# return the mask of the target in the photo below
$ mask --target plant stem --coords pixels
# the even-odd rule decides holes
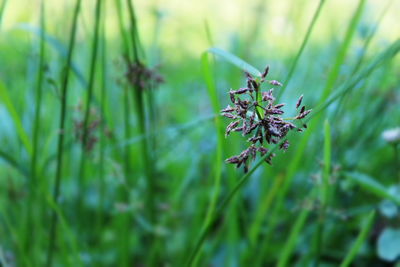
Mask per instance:
[[[77,20],[81,4],[81,0],[76,0],[71,31],[70,36],[68,52],[66,65],[64,70],[64,74],[62,82],[61,95],[61,108],[60,113],[59,132],[57,148],[57,157],[56,170],[55,183],[53,193],[54,202],[58,204],[58,200],[60,193],[60,187],[62,176],[63,153],[64,147],[65,125],[66,116],[67,100],[67,91],[69,79],[69,72],[71,65],[72,59],[72,55],[74,48],[76,34],[77,24]],[[53,262],[53,256],[55,248],[56,236],[57,218],[57,214],[53,211],[51,216],[49,232],[49,249],[48,249],[46,266],[48,267],[52,266]]]
[[[78,199],[78,215],[83,216],[82,208],[82,199],[85,194],[86,183],[85,179],[86,163],[88,149],[89,125],[91,106],[93,95],[94,80],[96,68],[99,37],[99,29],[101,13],[101,8],[102,0],[97,0],[96,2],[94,34],[92,45],[91,63],[89,73],[89,80],[88,84],[83,125],[82,146],[79,172]]]
[[[296,68],[298,64],[298,62],[304,50],[304,49],[308,42],[309,38],[318,18],[321,11],[324,3],[325,3],[325,0],[320,0],[319,4],[307,29],[306,35],[305,35],[299,50],[297,53],[292,65],[286,78],[281,89],[280,89],[277,97],[277,101],[279,101],[292,77]]]
[[[32,215],[34,205],[37,199],[37,192],[36,188],[38,187],[37,180],[37,162],[39,141],[40,119],[42,100],[43,76],[44,78],[45,42],[44,38],[45,32],[45,17],[44,0],[42,0],[40,7],[40,25],[41,31],[40,42],[39,55],[38,70],[36,87],[35,98],[35,102],[34,125],[32,143],[33,141],[33,148],[31,160],[31,164],[29,185],[29,199],[27,207],[28,208],[27,212],[28,212],[27,218],[26,231],[25,249],[28,255],[34,256],[35,253],[32,250],[30,245],[33,243],[39,243],[36,239],[35,231],[31,231],[31,229],[35,229],[35,220]],[[35,259],[31,258],[32,263],[35,264]]]

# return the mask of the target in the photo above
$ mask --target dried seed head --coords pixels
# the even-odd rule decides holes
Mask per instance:
[[[222,113],[228,112],[232,112],[236,109],[232,108],[229,104],[226,108],[221,110]]]
[[[234,164],[236,164],[240,162],[240,160],[238,156],[233,156],[233,157],[226,159],[226,162]]]
[[[279,109],[286,105],[285,103],[282,103],[274,106],[275,109]]]
[[[245,93],[250,89],[246,88],[240,88],[239,90],[235,91],[232,92],[235,94],[244,94]]]
[[[230,113],[222,113],[223,116],[231,119],[235,119],[238,117]]]
[[[285,120],[280,117],[284,112],[282,109],[286,104],[275,104],[275,99],[273,95],[273,89],[263,92],[261,85],[267,80],[264,80],[268,73],[269,69],[267,66],[260,79],[256,79],[250,74],[246,72],[247,83],[247,87],[229,91],[230,99],[233,104],[233,108],[229,105],[221,111],[221,115],[229,118],[233,120],[226,128],[226,137],[232,132],[241,132],[242,136],[253,135],[246,140],[250,143],[249,147],[244,150],[238,155],[225,160],[229,163],[235,164],[237,168],[243,166],[245,172],[248,171],[251,161],[255,159],[258,154],[266,157],[265,160],[268,164],[272,164],[272,159],[275,155],[271,153],[265,156],[268,152],[268,148],[264,147],[264,144],[278,144],[287,135],[290,130],[296,129],[302,131],[301,127],[297,127],[292,123]],[[312,110],[306,110],[304,105],[295,118],[289,120],[301,119],[307,116]],[[280,149],[285,150],[290,146],[287,140],[278,146]],[[281,83],[275,80],[270,80],[269,83],[275,86],[282,86]],[[303,95],[301,95],[296,104],[296,109],[301,106]],[[257,98],[260,93],[262,102]],[[303,128],[307,127],[303,124]],[[240,122],[243,125],[239,126]]]
[[[270,84],[276,86],[282,86],[283,84],[278,81],[274,80],[269,81]]]
[[[296,118],[297,119],[302,119],[306,117],[312,110],[307,110],[299,114]]]
[[[281,149],[285,151],[288,149],[289,145],[289,141],[288,140],[284,141],[280,146],[280,150]]]
[[[240,121],[238,120],[232,122],[227,126],[225,136],[226,138],[234,128],[238,125]]]
[[[296,105],[296,109],[301,105],[303,97],[303,95],[301,95],[298,100]]]
[[[262,76],[262,79],[266,79],[265,78],[268,74],[269,70],[269,66],[267,66],[262,74],[261,78]]]

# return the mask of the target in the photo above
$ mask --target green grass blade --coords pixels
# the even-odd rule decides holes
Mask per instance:
[[[287,266],[294,249],[298,242],[299,238],[300,235],[305,223],[310,213],[310,209],[304,208],[303,209],[297,217],[291,230],[289,236],[280,256],[277,265],[278,267],[282,267]],[[311,192],[311,195],[313,195],[313,192]]]
[[[43,33],[44,29],[40,29],[31,25],[25,24],[19,24],[18,29],[24,30],[32,33],[40,39],[44,33],[44,38],[49,45],[49,47],[51,47],[55,49],[61,56],[62,57],[67,60],[68,56],[68,50],[66,46],[54,37],[45,32]],[[72,61],[71,62],[70,68],[72,72],[77,78],[83,88],[87,88],[88,86],[88,81],[86,80],[82,71],[78,66],[76,62]]]
[[[5,106],[10,114],[14,124],[15,125],[18,136],[25,148],[29,155],[32,155],[32,149],[33,151],[32,145],[30,141],[30,139],[24,128],[20,117],[8,93],[8,90],[2,82],[0,80],[0,101],[4,103]]]
[[[243,60],[236,56],[226,51],[219,48],[213,47],[207,51],[211,53],[219,56],[246,72],[258,77],[261,77],[261,74],[259,70]]]
[[[211,198],[209,208],[206,217],[204,221],[204,227],[208,224],[211,219],[212,214],[214,213],[217,201],[219,196],[221,184],[222,164],[222,154],[224,138],[222,131],[222,126],[220,117],[216,115],[215,119],[215,124],[217,136],[217,144],[215,161],[214,168],[214,182],[213,189],[214,191]],[[202,68],[207,87],[207,90],[215,113],[218,114],[220,109],[220,105],[213,75],[212,65],[210,63],[207,51],[202,56]]]
[[[89,140],[89,117],[91,110],[94,88],[96,69],[98,49],[99,37],[99,33],[100,17],[102,5],[102,0],[96,0],[95,16],[94,35],[93,34],[91,56],[89,68],[89,81],[87,91],[86,99],[83,122],[83,131],[81,147],[81,155],[79,169],[79,179],[77,204],[77,208],[78,216],[83,215],[81,214],[82,208],[82,199],[85,193],[86,185],[85,180],[87,153],[87,147]]]
[[[63,174],[62,171],[63,167],[64,145],[66,113],[67,113],[67,104],[68,88],[70,76],[69,74],[72,61],[72,57],[75,45],[75,41],[77,29],[78,15],[80,10],[81,4],[81,0],[76,0],[75,4],[71,30],[70,35],[68,53],[64,75],[62,78],[61,96],[61,100],[59,128],[60,133],[58,137],[57,148],[57,158],[55,178],[55,182],[53,190],[53,194],[54,200],[57,203],[60,193],[61,182]],[[56,244],[57,224],[58,214],[53,211],[50,223],[49,232],[49,244],[47,256],[46,266],[51,267],[53,264],[53,256],[55,249]]]
[[[379,197],[383,199],[387,199],[391,200],[397,204],[398,205],[400,205],[400,197],[390,194],[388,189],[383,185],[381,184],[375,179],[365,174],[357,172],[351,172],[349,173],[345,173],[346,177],[360,185],[363,188],[368,192]]]
[[[330,182],[331,160],[331,134],[330,125],[328,120],[325,120],[324,127],[324,163],[323,174],[322,195],[322,199],[321,199],[324,206],[328,205],[328,203],[330,199]]]
[[[29,172],[27,168],[26,168],[21,164],[14,158],[8,153],[7,153],[4,151],[0,150],[0,157],[12,167],[16,169],[18,171],[24,176],[27,177],[29,176]]]
[[[360,249],[363,243],[367,240],[368,236],[368,234],[370,231],[372,227],[375,217],[375,211],[371,211],[366,217],[361,228],[361,230],[358,236],[350,250],[341,264],[340,267],[345,267],[350,266]]]
[[[42,0],[40,7],[40,18],[41,36],[39,46],[39,58],[38,62],[36,83],[35,90],[35,106],[32,138],[33,148],[30,166],[30,178],[28,182],[28,191],[29,197],[27,208],[26,229],[24,249],[31,259],[33,265],[37,265],[34,248],[32,250],[31,244],[37,242],[37,233],[30,230],[35,229],[37,225],[34,216],[33,216],[36,203],[40,199],[37,193],[37,188],[40,187],[40,180],[38,180],[38,161],[41,151],[39,148],[40,132],[42,124],[42,121],[40,117],[42,108],[43,86],[45,67],[45,42],[44,38],[45,26],[45,8],[44,0]]]
[[[321,101],[325,101],[326,99],[332,91],[339,76],[340,69],[343,64],[352,41],[355,35],[357,26],[359,23],[365,6],[366,0],[360,0],[351,20],[350,24],[347,29],[345,36],[334,62],[324,89],[323,88],[322,94]]]
[[[300,58],[307,44],[313,29],[320,14],[323,6],[325,2],[325,0],[320,0],[319,4],[313,16],[309,26],[308,26],[306,34],[293,62],[286,78],[281,89],[279,90],[277,100],[279,100],[283,94],[287,87],[287,86],[291,79],[298,64]]]
[[[324,231],[326,219],[326,213],[330,197],[330,186],[331,152],[331,140],[330,125],[328,120],[325,120],[324,127],[324,162],[322,179],[322,183],[320,186],[320,200],[321,206],[318,212],[318,222],[316,226],[314,245],[314,249],[316,265],[319,265],[323,247],[324,241]]]
[[[249,229],[249,236],[250,242],[252,245],[256,245],[263,221],[267,218],[267,213],[271,207],[275,198],[277,196],[284,179],[283,180],[284,176],[278,176],[274,181],[272,186],[270,190],[261,201],[261,205],[259,205],[259,209],[256,214],[255,218]]]

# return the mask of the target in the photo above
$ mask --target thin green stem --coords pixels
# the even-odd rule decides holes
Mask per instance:
[[[35,232],[30,230],[35,228],[34,219],[32,215],[36,201],[37,195],[36,190],[38,186],[37,183],[37,168],[38,170],[37,162],[39,151],[38,149],[39,145],[39,134],[41,122],[40,118],[42,102],[42,98],[44,71],[45,49],[45,41],[44,37],[45,31],[45,13],[44,0],[42,0],[40,7],[40,23],[41,33],[40,40],[39,57],[37,79],[35,97],[35,102],[34,125],[32,143],[33,149],[32,153],[31,162],[30,178],[29,183],[29,193],[28,210],[26,232],[25,248],[28,255],[32,251],[31,244],[37,242]],[[36,259],[31,258],[32,262],[34,263]],[[33,251],[32,256],[35,255]]]
[[[299,50],[297,53],[295,58],[292,64],[288,74],[284,82],[282,87],[279,91],[277,98],[277,102],[280,99],[287,87],[287,86],[291,79],[298,64],[300,58],[308,42],[313,29],[320,14],[323,6],[325,2],[325,0],[320,0],[319,4],[317,8],[307,29],[306,35],[305,35]]]
[[[78,189],[79,187],[77,207],[78,215],[82,215],[82,199],[85,194],[85,188],[86,186],[85,177],[87,154],[90,144],[89,135],[90,133],[89,124],[91,108],[91,105],[93,97],[94,86],[97,58],[99,38],[99,30],[100,26],[101,12],[102,0],[98,0],[96,1],[94,34],[92,42],[92,50],[90,67],[89,74],[89,78],[85,108],[83,123],[82,145],[81,154],[79,173],[79,182]]]
[[[53,193],[53,198],[55,203],[59,203],[60,187],[62,176],[62,170],[64,146],[65,128],[66,113],[67,103],[67,93],[69,78],[69,71],[71,66],[73,50],[74,50],[75,41],[77,26],[78,16],[81,4],[81,0],[76,0],[75,8],[74,10],[72,26],[70,34],[69,46],[66,65],[65,64],[64,75],[62,80],[61,93],[61,106],[60,111],[59,134],[57,146],[57,157],[56,170],[55,183]],[[46,265],[47,267],[51,267],[53,264],[53,256],[55,248],[56,238],[57,215],[53,210],[50,222],[49,235],[49,249],[48,249]]]

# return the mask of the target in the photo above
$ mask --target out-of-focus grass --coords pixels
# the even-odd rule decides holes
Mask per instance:
[[[381,138],[383,130],[399,126],[399,75],[397,17],[400,6],[397,1],[328,1],[185,1],[175,0],[153,1],[84,1],[77,17],[76,40],[70,36],[75,1],[44,1],[45,13],[40,12],[40,1],[4,1],[0,2],[0,141],[0,262],[5,266],[90,266],[182,266],[192,254],[192,265],[235,266],[349,265],[362,266],[383,264],[376,252],[378,235],[387,227],[398,227],[399,199],[391,190],[398,182],[399,163],[394,152],[395,147]],[[242,63],[232,60],[233,65],[209,54],[200,59],[212,42],[222,56],[228,51],[259,69],[270,65],[269,78],[287,82],[279,98],[290,108],[303,93],[305,105],[314,110],[305,132],[288,136],[292,146],[284,153],[278,152],[272,166],[254,163],[248,175],[224,163],[224,159],[238,153],[247,143],[238,133],[225,140],[222,132],[228,121],[217,114],[229,101],[228,89],[245,86]],[[126,57],[160,71],[166,81],[158,88],[142,91],[126,81]],[[91,151],[85,151],[77,138],[77,123],[82,119],[89,123],[89,118],[99,118],[99,126],[91,130],[98,141]],[[382,208],[382,201],[389,202],[397,213],[389,218]],[[53,195],[57,166],[59,170],[59,193]],[[65,128],[60,134],[61,109],[65,108]],[[104,5],[96,20],[96,3]]]

